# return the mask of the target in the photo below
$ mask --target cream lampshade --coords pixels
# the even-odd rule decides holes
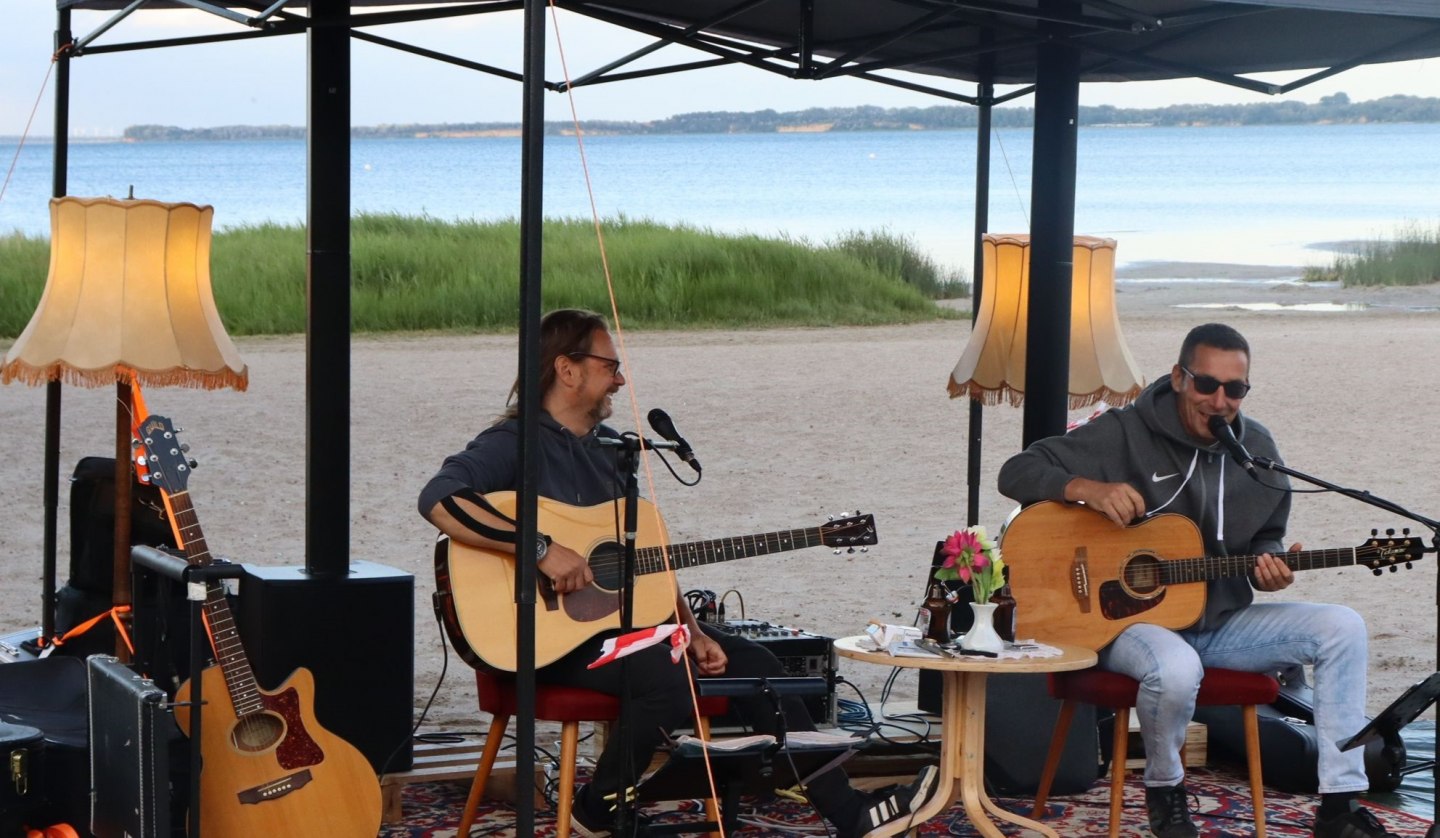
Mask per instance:
[[[127,380],[132,369],[141,384],[247,389],[249,372],[223,327],[213,300],[209,264],[213,208],[186,203],[65,197],[51,200],[51,258],[48,278],[37,310],[0,365],[0,384],[18,380],[32,385],[54,380],[91,387]]]
[[[1018,407],[1024,397],[1029,280],[1029,235],[984,235],[983,240],[983,277],[980,302],[972,335],[947,384],[951,398],[966,396],[990,405],[1005,400]],[[1114,274],[1115,240],[1076,235],[1074,243],[1070,347],[1069,409],[1077,409],[1102,400],[1120,406],[1136,398],[1144,384],[1121,333],[1115,301]]]

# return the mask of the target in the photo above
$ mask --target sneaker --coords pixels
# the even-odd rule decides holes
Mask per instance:
[[[910,784],[875,793],[861,810],[851,828],[840,832],[842,836],[861,836],[883,825],[911,817],[913,813],[924,807],[935,793],[939,775],[938,766],[930,765],[923,768]]]
[[[1316,819],[1313,830],[1314,838],[1399,838],[1395,834],[1387,831],[1370,810],[1357,806],[1349,812],[1326,820]]]
[[[1183,783],[1170,787],[1147,787],[1146,792],[1149,826],[1155,838],[1198,838],[1199,833],[1190,816],[1189,807],[1189,796]]]

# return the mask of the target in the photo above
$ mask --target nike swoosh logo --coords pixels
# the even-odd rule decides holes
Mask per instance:
[[[1179,476],[1178,472],[1165,475],[1159,475],[1158,472],[1152,472],[1152,482],[1161,482]]]

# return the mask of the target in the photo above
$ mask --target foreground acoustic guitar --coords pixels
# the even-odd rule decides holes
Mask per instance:
[[[1252,555],[1206,557],[1197,525],[1182,515],[1165,513],[1129,527],[1120,528],[1102,514],[1086,508],[1045,501],[1026,508],[1008,525],[1001,544],[1016,605],[1016,636],[1047,638],[1098,650],[1134,623],[1148,623],[1178,630],[1195,624],[1202,616],[1206,599],[1206,581],[1228,577],[1249,576],[1259,557]],[[1359,547],[1276,553],[1293,571],[1363,565],[1375,571],[1422,558],[1425,545],[1415,537],[1372,538]]]
[[[624,521],[624,501],[580,508],[541,497],[537,517],[537,529],[587,558],[595,580],[591,587],[569,594],[555,594],[544,574],[537,574],[535,666],[552,663],[601,631],[619,628],[622,545],[616,540],[617,521]],[[442,539],[436,546],[437,609],[458,654],[472,665],[513,672],[517,663],[515,584],[515,556]],[[814,527],[666,546],[671,570],[815,546],[846,548],[878,543],[873,516],[858,514]],[[633,627],[653,626],[668,620],[674,612],[676,589],[666,570],[661,545],[668,539],[664,526],[650,501],[639,499]],[[514,491],[485,495],[494,508],[513,518],[518,500]]]
[[[222,584],[208,584],[203,612],[217,663],[202,672],[201,748],[200,823],[204,838],[279,838],[283,836],[326,835],[374,838],[381,821],[381,796],[378,781],[368,761],[356,748],[320,726],[313,713],[314,680],[308,669],[298,669],[275,691],[262,690],[257,684],[230,612]],[[191,564],[204,565],[212,561],[188,494],[189,461],[168,418],[152,415],[141,422],[139,434],[150,482],[160,488],[177,538]],[[188,736],[191,729],[190,682],[184,683],[177,692],[176,720]]]

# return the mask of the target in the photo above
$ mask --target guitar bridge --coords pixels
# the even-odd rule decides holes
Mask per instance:
[[[257,804],[282,797],[305,786],[313,779],[309,769],[305,769],[280,779],[240,791],[237,796],[242,804]]]
[[[1090,583],[1088,571],[1088,554],[1086,546],[1080,546],[1075,549],[1075,553],[1071,566],[1071,575],[1072,595],[1076,601],[1082,613],[1089,613],[1091,609],[1090,590]]]

